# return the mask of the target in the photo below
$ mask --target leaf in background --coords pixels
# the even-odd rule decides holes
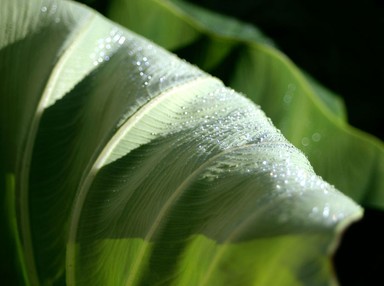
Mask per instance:
[[[274,123],[290,141],[307,155],[316,172],[355,200],[367,206],[384,207],[384,150],[382,142],[347,125],[344,109],[339,100],[334,95],[306,76],[285,56],[277,50],[265,36],[254,27],[223,16],[212,13],[181,1],[135,0],[116,0],[112,2],[109,15],[118,22],[168,48],[174,49],[178,53],[200,67],[221,77],[233,88],[245,94],[256,103],[260,105]],[[182,38],[192,39],[186,47],[186,42],[181,42],[180,46],[173,45],[181,35],[171,33],[173,30],[161,29],[167,26],[168,19],[172,19],[172,28],[191,32],[190,34],[184,33]],[[141,25],[140,19],[146,18],[147,13],[161,25]]]
[[[66,282],[70,285],[229,285],[236,283],[247,285],[322,285],[335,283],[330,259],[342,231],[353,221],[361,217],[362,209],[315,174],[304,155],[288,142],[259,108],[249,100],[223,85],[221,81],[208,75],[141,37],[107,20],[84,6],[68,1],[47,1],[7,0],[1,2],[0,33],[0,95],[1,173],[14,173],[14,206],[8,206],[16,215],[20,245],[14,251],[22,254],[28,277],[26,284],[60,285]]]

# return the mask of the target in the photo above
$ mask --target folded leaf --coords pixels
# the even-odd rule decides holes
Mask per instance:
[[[0,170],[2,174],[14,174],[12,188],[6,188],[15,198],[9,201],[12,216],[18,217],[12,229],[18,238],[14,251],[20,254],[21,271],[26,270],[26,284],[111,285],[323,285],[335,283],[329,258],[336,246],[340,234],[347,225],[361,216],[362,210],[352,201],[316,175],[304,155],[287,141],[257,105],[214,78],[141,37],[111,22],[84,6],[68,1],[52,1],[4,0],[0,5],[0,53],[0,111],[1,153]]]
[[[260,105],[274,123],[290,141],[307,155],[316,172],[333,184],[344,193],[363,205],[379,208],[384,208],[384,166],[384,146],[381,141],[367,134],[348,126],[343,105],[337,97],[304,74],[284,55],[276,49],[269,39],[254,27],[230,18],[210,12],[179,0],[168,1],[150,0],[113,0],[109,15],[118,22],[168,48],[174,50],[208,72],[216,74],[234,89],[245,94],[256,103]],[[142,25],[141,19],[146,18],[146,15],[151,15],[160,24]],[[178,41],[179,45],[174,45],[180,37],[189,41]],[[182,36],[175,31],[183,31]]]

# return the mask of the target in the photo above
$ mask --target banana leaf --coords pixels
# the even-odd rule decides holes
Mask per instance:
[[[243,93],[262,108],[289,141],[305,153],[317,173],[347,195],[363,205],[380,209],[384,208],[384,150],[382,141],[348,125],[344,105],[338,97],[301,71],[282,53],[276,48],[273,42],[254,26],[240,22],[234,19],[199,8],[183,1],[133,0],[115,0],[111,2],[108,15],[117,22],[169,49],[173,50],[205,70],[218,76],[234,89]]]
[[[46,0],[3,0],[0,4],[0,172],[2,183],[1,204],[7,206],[1,214],[1,251],[14,258],[1,255],[2,273],[11,276],[7,282],[31,285],[332,285],[337,283],[332,267],[331,257],[345,228],[362,215],[362,209],[349,198],[315,174],[305,155],[290,143],[272,123],[259,106],[241,94],[227,87],[218,79],[181,60],[150,41],[108,20],[89,8],[74,2]],[[290,114],[294,119],[304,115],[294,108]]]

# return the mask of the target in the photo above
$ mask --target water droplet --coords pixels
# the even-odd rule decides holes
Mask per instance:
[[[114,37],[112,36],[116,35],[117,31],[118,32],[117,28],[113,28],[110,32],[110,36]]]
[[[311,137],[314,142],[319,142],[320,141],[322,136],[321,135],[320,133],[316,132],[317,133],[313,133],[312,137]]]
[[[124,43],[125,41],[125,37],[121,37],[118,41],[118,42],[120,45]]]
[[[283,101],[287,104],[291,103],[292,99],[292,95],[290,94],[285,94],[283,98]]]
[[[44,5],[41,9],[41,12],[45,13],[46,11],[47,13],[48,8],[45,6]]]
[[[303,137],[301,141],[301,144],[304,146],[308,146],[310,142],[310,141],[307,137]]]
[[[115,42],[119,41],[120,37],[120,36],[121,35],[117,34],[113,36],[113,42]]]
[[[288,90],[292,92],[296,90],[296,85],[291,83],[291,84],[288,85]]]
[[[323,217],[328,217],[330,213],[330,208],[327,204],[323,209],[323,213],[322,211]]]
[[[289,104],[290,104],[293,98],[294,93],[296,89],[296,86],[293,84],[289,84],[286,92],[283,98],[284,103]]]

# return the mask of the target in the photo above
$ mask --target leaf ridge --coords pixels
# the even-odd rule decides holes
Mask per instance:
[[[69,243],[67,259],[67,267],[75,260],[75,251],[74,247],[77,234],[77,228],[80,218],[82,209],[90,187],[100,169],[104,166],[112,152],[117,145],[142,118],[160,102],[176,94],[182,89],[189,89],[197,85],[202,85],[210,83],[213,81],[220,81],[210,76],[205,75],[193,79],[180,85],[175,86],[155,97],[150,100],[130,117],[121,126],[107,144],[101,151],[94,162],[88,173],[84,174],[79,185],[78,193],[73,206],[72,217],[71,215],[69,234]],[[75,279],[75,274],[68,270],[68,281],[74,283]],[[72,266],[67,269],[74,269]]]
[[[47,106],[48,99],[52,95],[53,91],[52,87],[59,78],[63,61],[67,60],[74,47],[77,42],[75,38],[68,49],[62,55],[58,60],[52,70],[53,71],[47,82],[37,107],[35,115],[32,120],[28,134],[27,132],[25,147],[20,162],[19,170],[20,178],[18,181],[20,182],[19,191],[20,195],[19,204],[21,210],[23,210],[20,214],[20,228],[23,234],[22,240],[23,242],[23,248],[25,252],[26,262],[31,278],[32,284],[39,284],[39,280],[35,263],[33,257],[34,257],[33,252],[32,239],[30,236],[29,214],[28,195],[28,191],[29,173],[34,145],[36,136],[44,110]],[[78,28],[81,35],[90,29],[92,23],[95,15],[90,13],[86,22]]]

